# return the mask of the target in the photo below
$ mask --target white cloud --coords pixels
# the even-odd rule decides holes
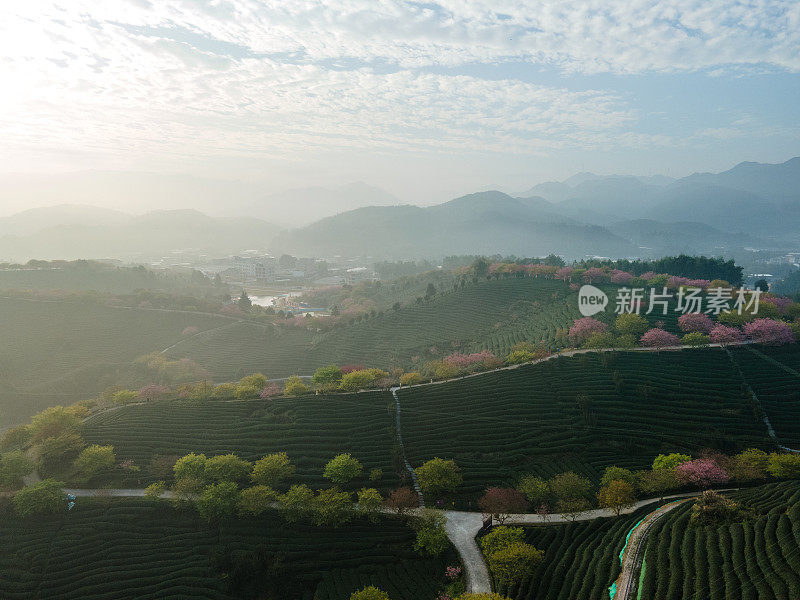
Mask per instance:
[[[566,148],[637,147],[672,143],[670,136],[636,131],[637,113],[627,97],[605,90],[579,92],[509,79],[491,80],[468,74],[464,66],[519,62],[582,73],[762,69],[800,70],[800,9],[797,4],[771,0],[568,1],[442,0],[435,2],[394,2],[387,0],[269,0],[265,1],[129,0],[51,2],[32,0],[0,7],[0,124],[6,161],[34,155],[36,147],[52,156],[62,151],[118,163],[137,155],[159,155],[177,163],[205,157],[236,155],[298,161],[316,150],[350,149],[388,151],[539,153]]]

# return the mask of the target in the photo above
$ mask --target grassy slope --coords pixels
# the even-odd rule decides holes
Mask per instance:
[[[515,485],[521,475],[532,472],[546,477],[571,468],[597,481],[606,465],[646,468],[658,453],[680,450],[695,453],[707,446],[733,452],[752,446],[774,448],[725,352],[716,348],[655,353],[625,352],[558,359],[441,384],[404,389],[399,392],[403,410],[403,434],[409,459],[414,467],[435,456],[456,459],[466,478],[458,499],[461,506],[473,501],[487,485]],[[325,462],[337,452],[350,451],[369,468],[384,470],[383,490],[399,483],[393,403],[387,391],[364,394],[277,399],[267,403],[255,401],[168,402],[129,406],[94,417],[83,429],[89,443],[113,443],[121,459],[132,458],[147,471],[151,456],[201,451],[210,454],[238,452],[251,460],[267,452],[286,450],[298,463],[298,480],[318,485]]]
[[[128,599],[159,598],[209,600],[226,600],[234,598],[224,590],[224,581],[211,562],[213,549],[226,547],[252,551],[260,548],[283,554],[284,563],[297,579],[294,595],[280,597],[286,600],[346,600],[353,590],[374,583],[389,592],[394,600],[433,599],[447,565],[458,561],[451,551],[439,558],[422,558],[412,551],[413,532],[399,521],[387,518],[376,525],[358,521],[336,529],[287,524],[274,514],[260,519],[232,520],[217,526],[206,524],[195,515],[130,499],[100,500],[80,499],[73,510],[64,516],[27,520],[4,516],[0,547],[0,596],[8,600],[35,598]]]
[[[504,356],[517,341],[542,341],[553,347],[557,328],[567,328],[578,315],[576,297],[563,282],[539,279],[506,279],[481,282],[438,294],[431,300],[404,306],[399,311],[389,310],[379,316],[322,334],[312,335],[304,330],[287,328],[277,332],[244,324],[188,340],[169,352],[170,357],[191,357],[209,368],[217,380],[232,379],[245,372],[262,371],[270,377],[281,377],[297,373],[308,374],[321,365],[354,363],[384,368],[400,366],[410,369],[417,363],[437,358],[455,351],[473,351],[487,349]]]
[[[728,494],[744,507],[753,511],[752,517],[732,525],[695,528],[688,525],[692,502],[676,508],[654,524],[646,540],[645,573],[641,598],[657,598],[667,600],[768,600],[797,598],[800,587],[800,564],[797,560],[800,541],[800,494],[794,481],[760,486]],[[526,528],[526,541],[545,552],[544,560],[530,579],[501,591],[514,600],[594,600],[608,597],[608,588],[620,573],[619,555],[628,532],[638,521],[658,505],[651,505],[628,515],[560,525]]]
[[[521,475],[529,472],[545,476],[571,469],[597,480],[604,467],[613,464],[633,468],[646,468],[658,453],[682,450],[694,452],[708,446],[732,452],[749,446],[770,447],[770,442],[725,353],[714,348],[676,352],[595,354],[556,359],[545,363],[432,386],[413,387],[399,392],[403,408],[403,436],[410,462],[415,465],[435,456],[453,458],[464,469],[463,495],[475,497],[487,484],[514,485]],[[588,398],[587,412],[578,404],[582,394]]]
[[[365,475],[352,483],[351,489],[374,485],[367,480],[370,469],[383,469],[383,478],[374,484],[385,492],[399,484],[394,455],[395,436],[393,400],[387,391],[331,397],[315,396],[296,399],[275,399],[268,403],[258,400],[247,401],[167,402],[127,406],[97,416],[88,421],[82,430],[88,443],[113,443],[119,459],[132,459],[144,469],[144,483],[159,478],[148,468],[154,455],[182,455],[194,451],[212,455],[235,452],[250,461],[270,452],[286,451],[298,468],[293,482],[304,482],[314,487],[328,486],[328,482],[321,477],[325,464],[339,452],[351,452],[365,467]]]
[[[735,348],[730,351],[742,370],[746,379],[758,397],[773,426],[780,442],[788,447],[800,448],[800,378],[745,348]],[[769,348],[759,348],[760,352],[766,354],[782,364],[796,371],[800,371],[800,352],[796,343],[785,347]]]
[[[72,302],[40,302],[0,298],[0,331],[4,332],[0,349],[0,429],[23,421],[42,408],[56,404],[67,404],[90,397],[113,384],[146,383],[131,381],[130,364],[137,356],[162,349],[180,340],[182,330],[188,326],[209,329],[231,321],[214,316],[132,309],[126,309]]]
[[[767,600],[797,598],[800,593],[800,563],[797,556],[800,543],[800,493],[797,481],[766,485],[730,494],[732,498],[753,512],[753,516],[737,523],[718,526],[692,527],[688,525],[691,505],[679,507],[655,524],[648,538],[645,558],[646,564],[642,598],[710,600]]]
[[[634,513],[616,518],[599,518],[592,521],[526,528],[526,541],[545,553],[544,559],[531,577],[513,586],[500,586],[500,591],[513,600],[599,600],[608,598],[608,588],[620,573],[619,555],[624,545],[627,534],[634,525],[658,505],[652,505],[638,510]]]

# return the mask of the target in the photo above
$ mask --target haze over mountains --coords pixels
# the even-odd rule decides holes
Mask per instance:
[[[723,173],[699,173],[677,180],[664,177],[600,176],[584,172],[561,182],[544,182],[515,197],[495,190],[470,194],[432,207],[402,205],[388,192],[360,183],[334,188],[309,188],[292,190],[260,199],[244,197],[250,208],[242,209],[241,199],[232,199],[230,215],[244,212],[247,216],[211,217],[194,210],[155,211],[138,216],[93,206],[67,205],[29,210],[0,220],[0,259],[110,257],[143,260],[177,250],[194,249],[207,254],[234,253],[253,248],[311,256],[369,256],[375,258],[435,257],[450,254],[513,254],[531,256],[555,252],[571,257],[587,255],[643,256],[682,251],[723,254],[746,247],[797,248],[800,244],[800,157],[781,164],[742,163]],[[292,231],[281,228],[282,216],[293,213],[295,222],[310,224]],[[285,206],[286,212],[271,211],[273,206]]]

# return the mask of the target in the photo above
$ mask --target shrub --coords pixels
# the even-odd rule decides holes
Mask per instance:
[[[21,484],[21,479],[33,472],[35,466],[32,460],[21,450],[6,452],[0,456],[0,488],[15,489]]]
[[[254,463],[252,471],[251,478],[254,483],[272,487],[293,476],[296,469],[285,452],[280,452],[266,455]]]
[[[420,490],[425,494],[439,494],[445,492],[452,492],[462,483],[463,479],[460,470],[453,460],[445,460],[437,457],[428,461],[416,469],[417,480]]]
[[[697,332],[693,332],[685,335],[681,338],[681,343],[684,345],[695,347],[707,346],[710,342],[710,337],[701,333]]]
[[[489,555],[488,560],[489,568],[496,579],[506,585],[514,584],[531,575],[544,558],[543,552],[524,542],[516,542]]]
[[[417,531],[417,535],[413,548],[423,556],[437,556],[446,550],[450,545],[445,528],[446,518],[444,514],[436,510],[424,509],[417,520],[414,524]]]
[[[121,390],[112,395],[112,402],[115,404],[125,404],[136,401],[139,397],[138,392],[130,390]]]
[[[242,490],[240,494],[238,506],[238,511],[240,515],[246,515],[259,516],[271,508],[278,502],[279,495],[276,491],[269,487],[264,485],[257,485]]]
[[[112,446],[92,445],[83,449],[74,462],[74,466],[78,473],[78,478],[83,481],[87,481],[100,472],[106,470],[110,469],[114,466],[116,459]]]
[[[573,500],[588,497],[592,487],[591,481],[582,477],[571,471],[556,475],[549,480],[549,487],[552,493],[560,500]]]
[[[678,336],[659,328],[653,328],[646,332],[640,339],[641,344],[646,347],[653,347],[657,348],[661,347],[676,346],[680,344]]]
[[[348,453],[343,453],[336,456],[328,462],[324,470],[323,476],[328,479],[337,484],[344,484],[361,475],[363,468],[362,464]]]
[[[678,319],[678,325],[683,332],[690,333],[695,333],[708,334],[712,329],[714,324],[709,316],[703,313],[688,313],[681,315]]]
[[[222,482],[208,486],[202,493],[198,499],[196,505],[198,511],[201,517],[208,521],[215,521],[233,516],[239,503],[239,492],[238,487],[234,482],[228,481],[222,481]]]
[[[390,600],[389,595],[378,588],[373,586],[369,586],[355,592],[350,595],[350,600]]]
[[[622,335],[632,335],[638,337],[642,335],[649,328],[648,321],[642,316],[635,313],[625,313],[619,315],[615,321],[615,327]]]
[[[575,321],[569,331],[568,336],[570,340],[574,345],[580,345],[586,342],[593,333],[604,333],[607,329],[607,325],[591,317],[585,317]]]
[[[236,394],[236,385],[232,383],[223,383],[216,386],[212,392],[212,396],[214,399],[229,400],[234,398]]]
[[[502,526],[494,528],[487,534],[480,538],[479,542],[484,555],[488,556],[513,544],[524,541],[524,530],[520,527],[514,527]]]
[[[173,467],[174,477],[178,479],[189,477],[200,480],[204,480],[206,476],[206,465],[207,459],[204,454],[200,454],[190,453],[179,459],[175,463]]]
[[[691,512],[690,523],[695,526],[718,525],[722,525],[734,522],[738,519],[741,512],[737,503],[730,499],[712,490],[706,490],[698,497],[693,506]]]
[[[335,487],[317,491],[319,492],[314,500],[314,523],[319,526],[339,527],[352,519],[354,512],[350,494],[342,491]]]
[[[769,460],[769,454],[759,449],[751,448],[743,451],[733,457],[731,471],[731,475],[734,480],[740,482],[749,482],[766,478],[767,467]]]
[[[407,487],[401,487],[391,491],[385,502],[385,506],[391,510],[395,510],[398,515],[402,515],[410,509],[412,509],[418,506],[418,500],[417,495],[414,491]]]
[[[332,391],[336,389],[343,376],[341,369],[336,365],[330,365],[326,367],[321,367],[316,370],[312,378],[312,380],[317,389],[324,391]]]
[[[800,454],[794,453],[770,453],[767,466],[767,470],[773,477],[780,478],[796,478],[800,477]]]
[[[149,485],[145,489],[145,497],[152,499],[160,499],[161,495],[166,491],[166,483],[163,481],[159,481]]]
[[[691,461],[691,457],[688,455],[677,453],[673,453],[669,454],[659,454],[654,460],[652,466],[653,470],[664,469],[673,469],[682,464]]]
[[[401,385],[406,386],[415,385],[423,382],[423,378],[419,372],[410,372],[404,374],[400,376],[399,380]]]
[[[675,468],[675,472],[679,480],[685,483],[689,483],[704,487],[708,487],[715,484],[725,483],[729,480],[729,476],[725,469],[714,460],[706,458],[700,458],[681,464]]]
[[[66,510],[66,497],[63,491],[63,482],[50,479],[46,479],[29,486],[23,488],[16,493],[13,499],[15,511],[22,517],[37,515],[57,514]]]
[[[304,484],[294,485],[284,494],[279,498],[280,510],[287,522],[292,523],[302,520],[310,519],[313,515],[314,511],[314,495],[310,488]]]
[[[517,513],[523,513],[528,509],[529,505],[524,494],[521,492],[512,488],[488,487],[483,497],[479,499],[478,504],[481,510],[485,513],[490,514],[502,524],[507,519],[510,514]]]
[[[546,503],[550,494],[550,490],[547,482],[543,479],[539,477],[531,475],[525,475],[520,481],[518,488],[526,497],[529,502],[536,506]]]
[[[379,520],[380,509],[383,503],[383,499],[379,491],[373,488],[363,488],[358,492],[357,503],[358,512],[369,520],[374,523]]]
[[[372,386],[377,380],[388,376],[389,374],[379,369],[364,369],[357,371],[353,371],[343,376],[339,388],[344,391],[354,392]]]
[[[608,484],[601,487],[597,493],[598,503],[601,508],[605,508],[612,509],[618,517],[623,508],[633,506],[635,499],[634,487],[631,483],[621,480],[612,480]]]
[[[238,482],[246,479],[253,468],[252,462],[239,458],[236,454],[230,454],[214,456],[207,459],[205,465],[205,479],[213,481],[225,481]]]
[[[769,319],[759,318],[744,326],[744,332],[747,337],[759,343],[774,346],[792,343],[795,341],[793,333],[787,324],[781,321]]]
[[[299,376],[295,375],[288,378],[284,386],[284,393],[291,396],[298,396],[306,394],[310,392],[310,388],[305,384]]]
[[[724,344],[738,343],[744,341],[745,337],[742,331],[734,327],[729,327],[718,323],[711,331],[709,336],[711,343]]]

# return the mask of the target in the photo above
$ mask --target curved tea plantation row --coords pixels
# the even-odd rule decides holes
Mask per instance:
[[[449,354],[455,350],[472,352],[488,348],[500,357],[507,354],[511,346],[520,341],[542,341],[553,348],[559,329],[567,329],[579,315],[577,297],[563,281],[527,278],[513,278],[469,283],[462,287],[437,294],[428,300],[403,306],[398,310],[390,309],[371,318],[324,333],[313,334],[302,328],[285,327],[275,331],[243,323],[189,339],[167,353],[172,358],[190,357],[210,370],[215,380],[232,380],[253,372],[263,372],[273,377],[312,373],[318,367],[329,364],[358,364],[385,369],[395,366],[411,368],[417,356],[420,363]]]
[[[732,348],[731,353],[741,368],[747,381],[755,392],[775,431],[777,438],[782,444],[794,448],[800,448],[800,377],[784,370],[758,354],[746,348]],[[771,348],[758,346],[758,351],[800,373],[800,345],[792,344],[783,347]]]
[[[366,475],[373,469],[382,469],[382,477],[368,486],[386,490],[399,484],[393,451],[395,435],[394,406],[391,394],[387,392],[370,392],[355,395],[311,396],[298,399],[277,398],[267,402],[261,400],[227,401],[218,400],[188,401],[173,400],[123,406],[92,417],[83,425],[82,433],[88,444],[113,444],[118,460],[133,460],[143,471],[142,484],[169,476],[176,459],[190,452],[204,453],[209,456],[233,452],[247,460],[255,460],[268,453],[285,451],[298,469],[291,483],[302,482],[314,487],[327,487],[328,482],[321,477],[325,465],[333,456],[348,451],[363,464]],[[364,479],[352,483],[361,488],[368,482]],[[138,482],[132,481],[127,485],[138,487]],[[156,463],[166,470],[159,473]],[[171,458],[159,462],[158,456]]]
[[[0,533],[0,597],[9,600],[36,598],[74,598],[98,600],[170,598],[191,600],[225,600],[246,597],[265,597],[247,594],[249,584],[257,594],[267,588],[282,600],[344,600],[355,590],[374,584],[390,593],[392,599],[411,600],[433,596],[441,586],[447,564],[458,564],[453,549],[436,558],[422,558],[412,549],[414,534],[401,520],[384,519],[377,524],[357,522],[335,529],[289,525],[277,515],[248,520],[235,520],[211,526],[193,514],[135,499],[81,499],[72,511],[62,516],[25,520],[5,515]]]
[[[514,600],[607,600],[608,588],[620,573],[619,555],[623,548],[628,531],[658,505],[652,504],[633,513],[614,518],[599,518],[592,521],[575,522],[561,525],[538,526],[525,529],[525,541],[544,553],[544,558],[530,577],[510,586],[499,586],[500,593]]]
[[[654,524],[648,536],[645,554],[645,571],[642,583],[641,597],[669,600],[790,600],[800,597],[800,491],[797,480],[763,486],[726,494],[750,514],[732,523],[719,525],[690,526],[691,503],[676,509]]]
[[[149,382],[140,380],[131,371],[131,362],[139,356],[174,343],[182,338],[182,331],[190,325],[205,330],[229,323],[229,319],[206,315],[119,308],[75,302],[45,302],[0,298],[0,327],[3,342],[0,346],[0,430],[25,421],[38,411],[57,404],[68,404],[97,395],[106,387],[115,384],[139,387]]]
[[[597,482],[605,466],[614,465],[635,469],[648,468],[656,454],[683,450],[693,455],[703,448],[716,448],[730,453],[749,447],[772,448],[769,438],[726,353],[718,348],[655,353],[627,352],[580,355],[444,383],[403,389],[398,392],[403,409],[403,436],[409,461],[415,466],[434,456],[453,458],[462,469],[464,477],[463,494],[474,499],[488,485],[515,486],[521,476],[530,473],[546,477],[571,469]]]

